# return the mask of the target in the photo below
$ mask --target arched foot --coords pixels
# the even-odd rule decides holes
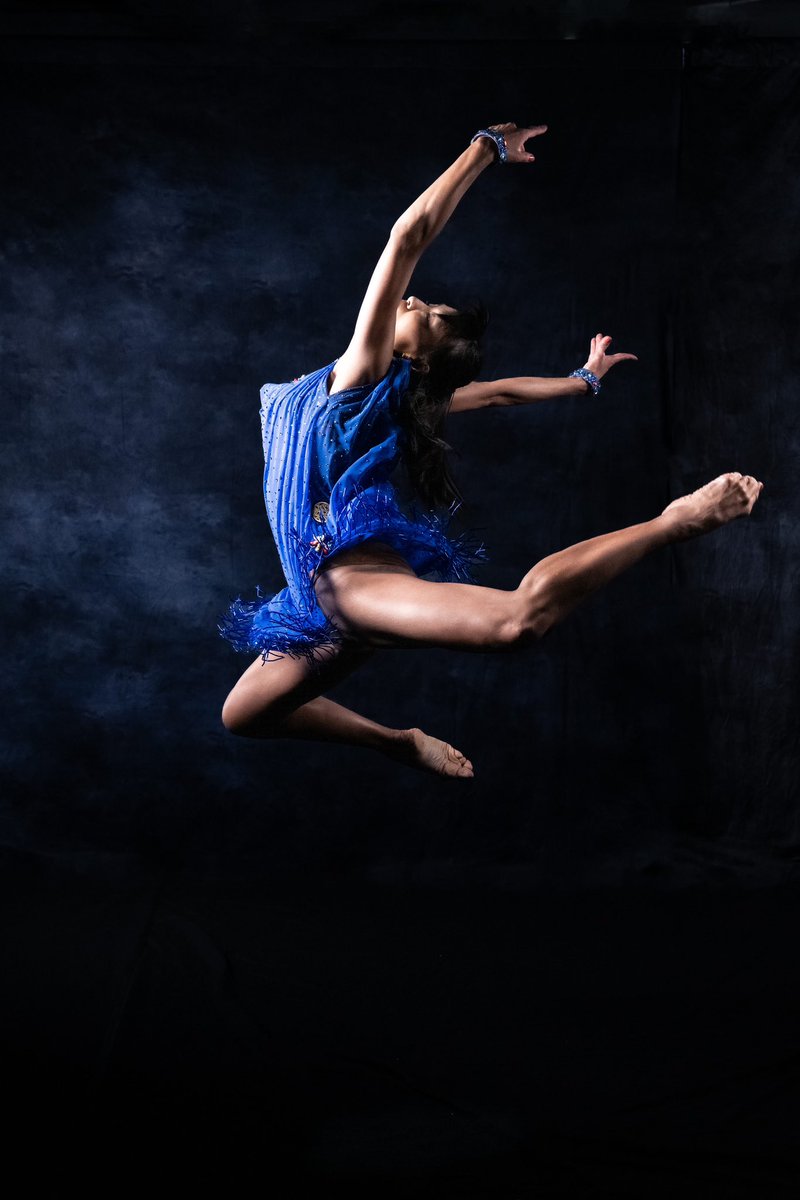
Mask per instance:
[[[662,515],[671,523],[675,540],[683,540],[709,532],[735,519],[750,514],[763,488],[763,483],[750,476],[744,476],[738,471],[721,475],[690,494],[676,499],[665,508]]]
[[[471,762],[460,752],[447,743],[426,734],[418,728],[401,731],[395,747],[389,752],[390,756],[415,768],[442,776],[454,778],[471,778],[475,775]]]

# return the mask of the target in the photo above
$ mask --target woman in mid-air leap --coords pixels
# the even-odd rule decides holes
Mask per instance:
[[[579,543],[537,562],[512,591],[472,584],[469,544],[448,537],[448,510],[459,498],[448,469],[442,432],[445,415],[493,405],[521,404],[598,389],[600,379],[624,354],[607,354],[610,337],[596,334],[585,366],[565,379],[516,378],[474,383],[480,365],[479,340],[487,319],[481,309],[460,310],[405,294],[418,260],[444,226],[466,191],[492,162],[532,163],[526,143],[547,129],[504,124],[481,130],[454,162],[396,221],[367,289],[349,346],[336,361],[287,384],[265,385],[261,391],[265,504],[289,586],[272,598],[233,602],[219,629],[240,650],[260,655],[244,672],[225,701],[222,717],[227,730],[249,737],[313,739],[367,746],[398,760],[445,776],[472,777],[472,762],[452,746],[417,729],[388,729],[330,700],[323,694],[381,647],[443,647],[473,651],[511,650],[537,641],[581,601],[654,549],[713,530],[751,511],[764,485],[751,476],[731,472],[676,500],[654,519]],[[412,506],[401,500],[404,482],[417,500]]]

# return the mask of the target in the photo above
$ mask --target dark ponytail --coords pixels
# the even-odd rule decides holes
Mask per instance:
[[[450,471],[448,459],[449,446],[442,436],[445,418],[450,406],[454,391],[475,379],[481,367],[482,357],[479,341],[488,323],[488,314],[483,305],[477,304],[453,314],[442,314],[448,326],[448,337],[433,349],[429,356],[429,370],[425,373],[413,371],[409,388],[404,399],[404,420],[406,436],[405,460],[412,486],[419,497],[430,507],[448,506],[462,497]]]

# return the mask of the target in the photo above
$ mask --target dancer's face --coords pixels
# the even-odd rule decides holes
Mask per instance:
[[[417,361],[424,362],[428,353],[448,337],[449,333],[445,314],[457,314],[457,309],[442,303],[430,304],[415,296],[409,296],[398,304],[396,315],[395,341],[394,348],[396,352],[406,355]]]

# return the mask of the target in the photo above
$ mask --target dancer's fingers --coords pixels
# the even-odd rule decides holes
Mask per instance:
[[[535,156],[526,149],[526,143],[528,139],[538,136],[546,131],[547,126],[519,127],[513,123],[502,123],[487,127],[504,135],[509,152],[509,161],[530,163],[535,161]]]

